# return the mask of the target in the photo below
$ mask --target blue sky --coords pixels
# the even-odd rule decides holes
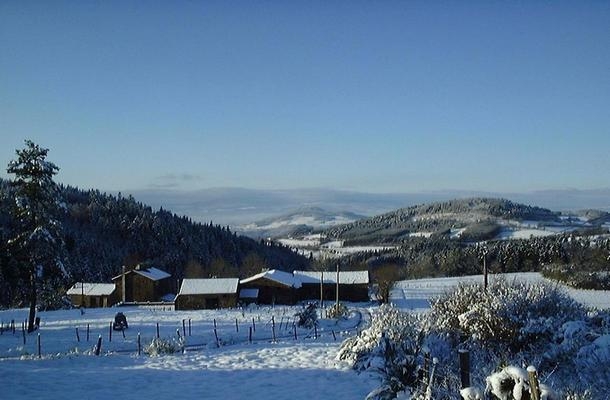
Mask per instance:
[[[5,166],[26,137],[50,149],[49,158],[61,168],[57,181],[82,187],[125,191],[150,188],[186,190],[214,187],[280,189],[316,187],[378,192],[414,192],[451,189],[509,192],[567,188],[586,189],[610,187],[610,1],[465,2],[277,1],[244,2],[0,1],[0,176],[6,177]]]

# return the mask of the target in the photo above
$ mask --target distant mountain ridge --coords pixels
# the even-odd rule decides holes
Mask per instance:
[[[192,191],[160,190],[156,189],[128,191],[138,200],[155,208],[163,207],[179,215],[185,215],[200,223],[212,221],[225,225],[242,225],[291,212],[302,207],[320,207],[328,211],[335,212],[347,210],[362,215],[370,216],[424,203],[450,201],[454,199],[475,198],[504,198],[514,202],[534,205],[558,211],[576,211],[586,209],[594,209],[610,211],[610,189],[578,190],[574,189],[556,190],[546,190],[518,193],[448,190],[413,193],[372,193],[318,188],[282,190],[249,189],[241,188],[212,188]]]
[[[274,217],[266,218],[253,223],[234,227],[235,231],[244,235],[255,238],[265,238],[288,237],[296,235],[303,235],[311,233],[316,230],[325,229],[333,226],[350,223],[360,219],[365,218],[365,216],[346,211],[331,212],[319,207],[311,206],[309,207],[302,207],[297,210]]]

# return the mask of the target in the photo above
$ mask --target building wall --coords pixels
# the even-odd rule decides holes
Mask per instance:
[[[158,281],[154,281],[134,272],[128,272],[125,276],[126,297],[125,302],[148,302],[157,301],[164,295],[171,292],[171,286],[172,282],[171,278],[162,279]],[[118,301],[122,300],[122,277],[119,276],[117,279],[113,280],[117,288],[116,292],[119,300]]]
[[[364,284],[356,285],[358,284],[351,285],[339,284],[339,301],[360,302],[369,301],[368,289],[368,285]],[[319,282],[315,284],[303,284],[301,288],[298,291],[298,296],[300,300],[320,300],[320,287]],[[335,301],[336,297],[336,284],[323,284],[324,301]]]
[[[295,304],[297,297],[294,288],[285,286],[273,281],[263,278],[242,285],[243,288],[254,288],[259,290],[258,301],[259,304]]]
[[[95,296],[91,296],[71,295],[69,296],[74,306],[78,307],[82,306],[86,308],[92,308],[109,307],[117,303],[119,300],[118,296],[116,296],[116,289],[111,295]]]
[[[219,295],[178,295],[175,302],[175,309],[178,310],[213,309],[220,308],[228,308],[235,307],[237,303],[237,294],[223,294]]]

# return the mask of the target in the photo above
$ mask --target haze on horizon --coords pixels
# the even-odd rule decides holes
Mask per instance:
[[[50,149],[49,158],[61,168],[57,181],[81,187],[124,192],[152,189],[189,191],[217,187],[237,187],[263,189],[326,188],[379,193],[405,193],[447,190],[515,192],[571,188],[585,190],[610,187],[610,73],[610,2],[299,2],[106,2],[31,2],[5,1],[0,3],[0,177],[7,177],[5,167],[26,138]]]

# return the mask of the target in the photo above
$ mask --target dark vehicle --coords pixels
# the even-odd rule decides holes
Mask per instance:
[[[128,325],[127,320],[125,316],[122,312],[118,312],[115,316],[113,325],[113,329],[119,331],[121,331],[128,328]]]

